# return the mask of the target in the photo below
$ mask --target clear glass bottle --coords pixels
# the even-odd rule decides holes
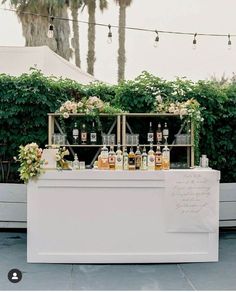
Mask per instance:
[[[111,170],[115,170],[116,158],[116,154],[114,150],[114,146],[112,144],[110,147],[110,152],[109,150],[108,157],[109,169]]]
[[[146,147],[144,147],[143,150],[141,158],[142,160],[142,164],[141,169],[143,170],[147,170],[148,168],[148,156],[146,152]]]
[[[156,140],[158,144],[161,144],[162,140],[162,134],[161,125],[159,122],[158,125],[156,132]]]
[[[85,124],[82,124],[81,135],[81,144],[87,144],[87,132]]]
[[[152,127],[152,122],[150,122],[149,126],[149,130],[147,134],[147,139],[148,143],[153,143],[154,137],[154,133]]]
[[[78,144],[79,140],[78,142],[79,134],[79,130],[77,126],[77,124],[75,121],[74,126],[72,131],[73,139],[73,144]]]
[[[127,149],[125,146],[123,153],[123,168],[124,170],[128,170],[129,168],[129,161]]]
[[[135,166],[136,170],[140,170],[141,168],[141,153],[139,145],[137,145],[137,148],[135,154]]]
[[[128,169],[131,170],[135,170],[135,154],[133,150],[133,149],[132,145],[130,148],[130,151],[128,155]]]
[[[118,170],[123,170],[123,157],[121,148],[120,144],[118,144],[116,154],[116,158],[115,169]]]
[[[77,154],[75,154],[74,157],[74,161],[72,162],[72,166],[73,170],[78,170],[79,168],[79,162]]]
[[[160,147],[161,146],[157,144],[157,146],[155,156],[155,170],[161,170],[162,168],[162,153]]]
[[[155,154],[153,149],[153,145],[151,142],[150,146],[150,150],[148,152],[148,170],[155,170]]]
[[[92,128],[90,134],[90,143],[96,145],[97,143],[97,135],[95,127],[95,123],[93,121],[92,123]]]
[[[170,151],[168,147],[167,148],[167,144],[166,143],[162,151],[162,169],[166,170],[170,169]]]
[[[165,122],[163,130],[163,133],[164,143],[167,143],[167,141],[169,134],[169,130],[167,126],[167,123]]]

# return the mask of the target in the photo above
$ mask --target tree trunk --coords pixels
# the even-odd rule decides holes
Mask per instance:
[[[120,3],[119,18],[119,32],[118,30],[119,35],[119,39],[118,58],[118,82],[119,82],[125,79],[125,64],[126,60],[125,53],[125,28],[124,28],[126,24],[126,6],[124,3]]]
[[[72,51],[70,47],[69,39],[70,29],[68,21],[54,19],[53,23],[54,25],[54,37],[50,40],[47,35],[49,25],[49,21],[47,17],[36,16],[28,14],[20,14],[21,8],[20,6],[18,9],[18,16],[21,22],[22,26],[23,35],[25,38],[25,46],[39,46],[46,45],[50,47],[53,51],[57,53],[65,59],[69,60],[72,54]],[[47,6],[39,1],[37,5],[37,11],[35,11],[35,6],[28,5],[21,11],[29,11],[33,13],[38,13],[44,15],[48,15],[48,6]],[[54,5],[51,12],[55,15],[63,17],[68,18],[67,5],[62,6],[64,7]]]
[[[96,59],[95,56],[95,25],[93,24],[89,24],[88,27],[88,45],[87,64],[87,72],[92,75],[94,75],[94,64]],[[88,8],[89,20],[88,18],[89,23],[95,23],[95,19],[96,1],[94,0],[89,0],[88,4]]]
[[[79,2],[77,1],[72,1],[71,9],[72,17],[74,21],[72,23],[73,32],[72,45],[74,49],[75,55],[75,62],[76,66],[80,67],[81,66],[80,51],[79,35],[79,31],[78,14],[78,10],[80,6],[80,5],[76,4]]]

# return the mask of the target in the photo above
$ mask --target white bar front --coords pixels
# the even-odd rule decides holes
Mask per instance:
[[[192,170],[144,171],[101,171],[95,170],[73,171],[47,171],[36,180],[30,181],[27,186],[27,227],[28,231],[27,244],[27,262],[56,263],[150,263],[173,262],[195,262],[218,261],[219,196],[219,171],[195,169]],[[190,224],[182,223],[189,219]]]

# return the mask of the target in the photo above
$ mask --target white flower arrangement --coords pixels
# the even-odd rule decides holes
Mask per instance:
[[[21,145],[20,148],[18,158],[19,163],[20,161],[20,168],[18,169],[20,173],[20,178],[26,183],[32,178],[39,175],[44,171],[41,167],[44,163],[44,162],[45,161],[41,160],[42,154],[42,149],[35,143],[31,143],[24,146]],[[14,159],[17,160],[17,158]]]
[[[173,102],[168,102],[164,103],[162,102],[158,104],[157,105],[157,112],[162,112],[171,113],[176,115],[180,115],[181,119],[182,117],[187,115],[191,118],[193,118],[197,121],[202,123],[203,119],[201,116],[200,105],[195,99],[190,99],[184,102],[177,102],[179,101]]]
[[[67,101],[62,104],[57,112],[61,113],[62,114],[64,118],[69,118],[70,113],[71,114],[80,113],[84,113],[92,115],[95,115],[101,113],[115,113],[122,112],[120,109],[113,107],[107,102],[102,101],[99,97],[95,96],[91,96],[87,98],[83,98],[80,102],[71,101]]]

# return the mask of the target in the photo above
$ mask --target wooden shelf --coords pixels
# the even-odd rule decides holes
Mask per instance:
[[[81,148],[90,147],[103,147],[103,144],[99,145],[87,144],[68,144],[64,145],[59,145],[62,147],[83,147]],[[168,147],[192,147],[192,144],[167,144]],[[120,144],[121,147],[132,147],[130,146],[136,147],[137,145],[128,144],[124,145]],[[139,144],[140,147],[150,147],[150,144]],[[160,144],[160,147],[164,147],[166,145],[164,144]],[[153,144],[153,147],[156,147],[157,145],[158,144]],[[119,145],[115,144],[112,146],[116,147]],[[107,145],[105,146],[109,147],[112,145]]]

